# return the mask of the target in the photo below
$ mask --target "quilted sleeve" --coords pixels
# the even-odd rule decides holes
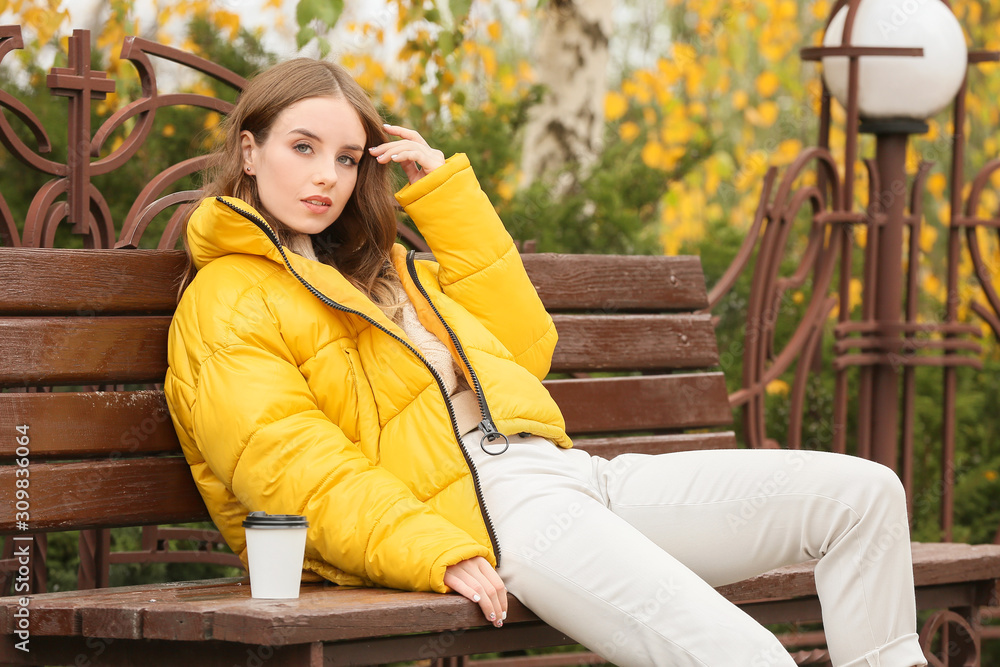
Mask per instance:
[[[525,271],[516,247],[488,198],[481,188],[465,154],[455,154],[441,167],[397,193],[396,198],[413,220],[431,248],[440,267],[439,278],[443,291],[477,317],[511,353],[517,362],[542,380],[548,372],[557,339],[555,327]]]

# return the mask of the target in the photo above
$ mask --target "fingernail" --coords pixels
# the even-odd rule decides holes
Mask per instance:
[[[481,598],[480,597],[478,594],[475,594],[473,598],[474,603],[475,602],[479,602]]]
[[[391,155],[390,157],[391,159],[395,159],[399,156],[397,155]]]
[[[501,619],[504,620],[505,620],[507,616],[507,612],[505,610],[502,614]]]
[[[492,621],[496,619],[496,615],[495,613],[491,613],[489,617],[490,620]]]
[[[496,627],[502,627],[503,623],[502,620],[497,623]]]
[[[374,146],[373,147],[369,147],[368,151],[373,152],[377,149]]]
[[[388,128],[392,126],[388,123],[383,123],[383,127]]]

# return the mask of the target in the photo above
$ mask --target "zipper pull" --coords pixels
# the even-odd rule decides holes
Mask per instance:
[[[479,430],[484,434],[481,440],[480,445],[484,452],[491,455],[499,455],[505,452],[509,446],[509,441],[506,435],[499,432],[491,419],[487,417],[480,422],[478,426]],[[503,448],[499,451],[491,451],[486,448],[486,442],[490,443],[503,438]]]

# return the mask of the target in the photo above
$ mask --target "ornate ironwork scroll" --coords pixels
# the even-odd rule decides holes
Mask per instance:
[[[822,369],[821,344],[831,312],[840,305],[832,331],[834,386],[832,426],[828,429],[831,450],[843,452],[848,450],[849,373],[857,378],[857,432],[852,452],[898,469],[912,501],[916,367],[941,367],[944,375],[941,525],[945,540],[951,536],[954,483],[956,368],[964,366],[981,368],[981,327],[959,321],[959,265],[963,259],[962,234],[987,305],[972,300],[967,305],[1000,336],[1000,298],[989,278],[997,272],[984,258],[977,229],[1000,235],[1000,210],[989,218],[977,217],[981,197],[991,175],[1000,169],[1000,160],[991,161],[973,178],[967,199],[962,201],[966,82],[955,97],[953,151],[947,265],[947,305],[942,317],[925,323],[918,314],[918,273],[926,263],[918,241],[924,222],[923,187],[932,163],[922,163],[902,196],[887,196],[889,178],[907,179],[903,165],[907,140],[868,125],[868,130],[879,134],[878,160],[864,160],[868,181],[868,206],[857,211],[853,194],[860,133],[867,130],[859,111],[859,57],[921,55],[921,49],[851,47],[850,36],[859,0],[839,0],[830,16],[848,6],[843,46],[802,49],[805,61],[838,54],[850,58],[845,145],[839,166],[830,151],[831,97],[824,85],[818,146],[806,149],[781,175],[774,167],[766,175],[755,219],[732,265],[710,293],[710,308],[717,305],[753,263],[749,302],[746,316],[742,387],[730,396],[731,405],[743,408],[745,440],[752,447],[777,446],[767,435],[764,400],[768,383],[794,370],[789,392],[788,448],[802,448],[807,381],[812,373]],[[787,290],[800,288],[810,280],[812,295],[784,348],[776,350],[775,328]],[[807,244],[791,276],[781,277],[780,264],[790,253],[792,223],[807,203],[811,206],[809,230],[802,230]],[[862,258],[860,318],[849,312],[858,233],[863,226],[866,237]],[[905,232],[893,248],[883,238],[895,215]],[[969,52],[969,65],[1000,59],[998,52]],[[901,453],[897,444],[896,421],[884,406],[901,406]],[[894,313],[885,304],[886,283],[895,281],[888,291],[899,300]],[[885,270],[894,252],[899,272]],[[888,374],[889,383],[879,385],[878,373]]]
[[[930,667],[977,667],[980,663],[980,642],[978,629],[966,618],[951,610],[941,610],[936,612],[924,623],[920,633],[920,644]],[[934,640],[939,637],[941,645],[934,651]]]
[[[52,247],[57,226],[65,222],[73,225],[73,233],[83,235],[86,247],[96,248],[135,245],[153,216],[166,208],[198,199],[195,191],[172,194],[166,201],[154,202],[177,181],[202,169],[206,158],[202,155],[171,166],[156,175],[140,193],[117,235],[107,202],[91,178],[118,170],[134,157],[152,129],[157,110],[167,106],[187,105],[227,114],[232,104],[211,96],[189,93],[159,94],[151,56],[172,61],[212,77],[239,91],[246,84],[243,78],[217,64],[179,50],[136,37],[126,37],[120,56],[132,63],[139,74],[142,96],[111,115],[91,137],[91,101],[103,99],[117,87],[114,81],[90,68],[90,32],[76,29],[70,38],[68,67],[52,69],[46,82],[53,95],[69,97],[68,153],[65,165],[42,157],[51,151],[51,143],[36,116],[10,94],[0,90],[0,105],[12,111],[34,133],[38,146],[33,150],[17,137],[5,116],[0,113],[0,139],[12,155],[30,168],[55,176],[38,191],[30,205],[20,238],[6,202],[0,198],[0,226],[5,244],[35,247]],[[1,26],[0,31],[0,60],[13,49],[24,47],[19,26]],[[172,248],[177,240],[183,210],[178,210],[170,221],[157,247]],[[99,156],[108,138],[130,120],[135,122],[121,144],[103,158]]]
[[[778,447],[767,431],[765,397],[769,383],[791,372],[786,447],[814,446],[804,442],[807,383],[812,375],[825,372],[821,345],[827,332],[832,335],[833,405],[828,440],[817,445],[842,453],[848,450],[849,400],[853,392],[857,406],[852,453],[890,465],[900,473],[913,516],[917,367],[941,367],[943,384],[940,482],[931,492],[939,496],[941,538],[952,540],[955,470],[957,368],[980,368],[982,327],[959,319],[959,305],[969,308],[1000,338],[1000,298],[992,280],[1000,267],[987,261],[982,244],[984,234],[994,235],[1000,245],[1000,209],[983,217],[980,204],[991,177],[1000,169],[1000,159],[990,161],[971,179],[966,197],[964,172],[967,78],[954,98],[947,245],[947,295],[942,314],[924,322],[919,315],[919,271],[928,264],[920,243],[924,217],[924,186],[932,164],[923,162],[912,176],[905,169],[907,135],[922,123],[898,124],[865,122],[859,111],[859,58],[922,55],[922,50],[851,46],[851,33],[860,0],[838,0],[829,17],[848,7],[841,47],[803,48],[802,59],[815,61],[832,54],[849,58],[844,150],[838,163],[830,152],[831,94],[824,84],[817,147],[808,148],[780,175],[774,167],[767,172],[755,218],[732,264],[710,293],[710,309],[718,305],[745,272],[752,270],[744,333],[742,386],[730,395],[731,405],[742,408],[745,442],[752,447]],[[932,616],[921,631],[921,644],[932,665],[979,665],[979,626],[947,609]],[[786,293],[810,282],[811,296],[783,346],[777,350],[776,331]],[[868,181],[868,205],[858,211],[854,199],[860,133],[876,134],[876,158],[863,161]],[[961,294],[959,266],[969,261],[985,302]],[[1000,60],[999,52],[970,51],[969,66]],[[804,247],[790,275],[782,275],[781,265],[804,240]],[[851,313],[852,278],[862,284],[860,314]],[[808,229],[792,231],[793,221],[808,217]],[[827,325],[834,308],[838,308],[835,325]],[[863,230],[866,240],[862,250],[856,240]],[[811,205],[808,216],[799,212]],[[940,657],[931,652],[936,643]]]

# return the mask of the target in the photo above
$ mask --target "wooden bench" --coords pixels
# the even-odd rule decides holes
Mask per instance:
[[[34,532],[202,521],[208,516],[181,454],[161,391],[127,389],[164,378],[167,334],[184,253],[164,250],[71,250],[0,248],[0,388],[0,486],[0,529],[22,558]],[[0,599],[0,663],[22,665],[175,665],[179,664],[360,665],[574,643],[513,600],[503,629],[486,626],[477,606],[458,596],[309,584],[296,602],[252,600],[245,577],[33,595],[20,593]],[[607,457],[626,451],[659,452],[736,446],[727,393],[710,316],[696,312],[708,304],[700,262],[695,257],[585,256],[539,254],[524,256],[525,266],[561,332],[548,387],[563,408],[569,430],[581,448]],[[950,624],[951,664],[978,664],[977,608],[992,601],[1000,573],[1000,547],[918,543],[913,548],[919,608],[938,610],[924,630],[927,647],[937,627]],[[763,623],[815,621],[820,618],[810,562],[719,589]],[[126,391],[57,391],[82,385],[117,386]],[[9,389],[52,386],[56,391],[24,392]]]

